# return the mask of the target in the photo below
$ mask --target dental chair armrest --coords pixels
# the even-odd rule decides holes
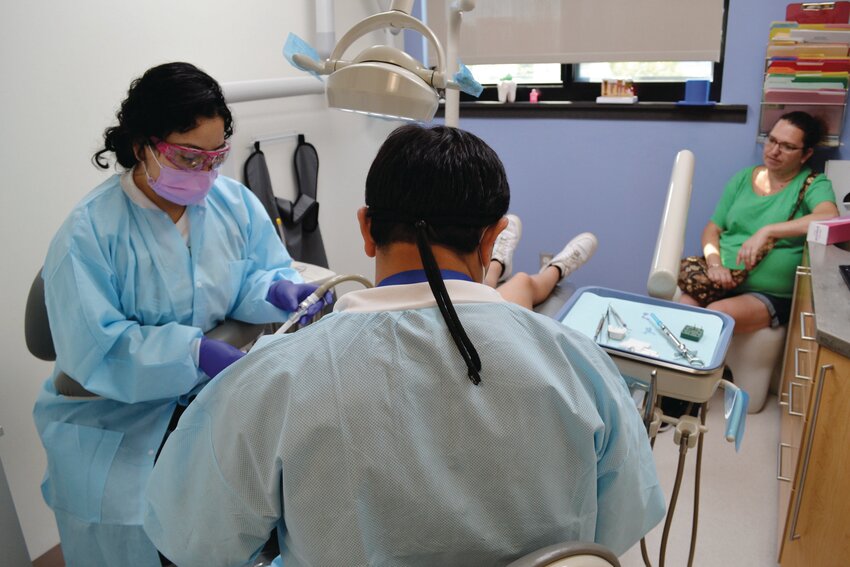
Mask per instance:
[[[226,342],[235,347],[240,349],[251,344],[264,333],[267,327],[265,324],[253,324],[231,319],[227,319],[205,334],[206,337]]]
[[[591,558],[600,560],[592,563],[586,561],[583,565],[609,565],[613,567],[621,567],[615,554],[602,545],[589,542],[560,542],[534,551],[510,563],[505,567],[544,567],[552,565],[564,566],[571,565],[569,561],[560,561],[572,558],[587,559]]]
[[[31,285],[26,304],[25,311],[24,329],[26,346],[33,355],[41,360],[52,361],[56,360],[56,355],[50,329],[44,295],[44,283],[41,270],[39,270]]]
[[[231,319],[227,319],[206,334],[207,337],[227,342],[233,346],[240,349],[250,344],[263,334],[266,328],[264,324],[253,324]],[[70,397],[81,397],[96,398],[101,397],[87,390],[78,382],[65,373],[60,371],[54,379],[54,386],[59,394]]]
[[[58,394],[69,397],[101,398],[96,394],[91,392],[86,389],[78,382],[65,373],[60,371],[54,379],[54,386]]]

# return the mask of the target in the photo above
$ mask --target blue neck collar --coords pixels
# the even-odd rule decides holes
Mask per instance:
[[[425,271],[421,269],[413,270],[400,272],[389,276],[380,281],[376,286],[379,287],[394,285],[402,285],[427,282],[427,277]],[[464,273],[452,270],[440,270],[440,274],[444,280],[462,280],[472,282],[472,278],[468,275]]]

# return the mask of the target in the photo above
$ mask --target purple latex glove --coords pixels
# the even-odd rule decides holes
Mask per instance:
[[[202,337],[199,352],[199,368],[211,378],[213,378],[224,369],[244,356],[244,352],[223,341]]]
[[[319,286],[307,283],[296,283],[283,279],[275,282],[271,285],[266,298],[268,301],[280,309],[290,312],[295,311],[300,303],[316,290]],[[332,292],[328,291],[320,300],[308,308],[307,312],[299,321],[304,325],[323,309],[327,305],[331,304],[333,300]]]

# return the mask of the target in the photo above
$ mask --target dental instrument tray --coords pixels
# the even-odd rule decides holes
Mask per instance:
[[[724,360],[731,339],[734,320],[725,314],[701,308],[600,287],[583,287],[576,290],[555,317],[559,322],[595,340],[610,356],[624,376],[648,384],[655,372],[659,394],[697,403],[705,402],[712,397],[722,377]],[[611,335],[602,329],[614,313],[627,330],[625,337]],[[688,327],[702,329],[702,334],[696,341],[681,332]]]

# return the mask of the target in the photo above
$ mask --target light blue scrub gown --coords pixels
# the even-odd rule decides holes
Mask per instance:
[[[294,334],[269,337],[210,384],[186,411],[164,448],[148,484],[145,527],[154,542],[181,567],[239,565],[249,560],[277,527],[284,566],[499,566],[535,549],[561,541],[597,541],[621,555],[663,518],[665,506],[645,430],[621,375],[609,357],[592,341],[553,320],[501,300],[496,290],[470,282],[450,280],[446,284],[461,321],[482,359],[481,386],[472,385],[427,283],[381,287],[342,295],[333,313]]]
[[[200,337],[227,317],[253,323],[283,321],[288,314],[264,301],[270,284],[282,278],[301,281],[261,204],[245,186],[220,175],[203,203],[186,208],[189,222],[189,246],[167,214],[157,208],[146,208],[131,200],[121,185],[121,176],[115,175],[90,193],[75,208],[52,240],[43,269],[48,313],[57,354],[56,370],[44,385],[34,408],[34,418],[47,454],[48,466],[42,488],[43,496],[56,515],[66,564],[70,567],[160,566],[157,551],[143,531],[143,490],[179,397],[198,391],[209,379],[198,367],[196,357]],[[60,368],[101,399],[58,396],[52,381]],[[124,184],[133,182],[125,173]]]

